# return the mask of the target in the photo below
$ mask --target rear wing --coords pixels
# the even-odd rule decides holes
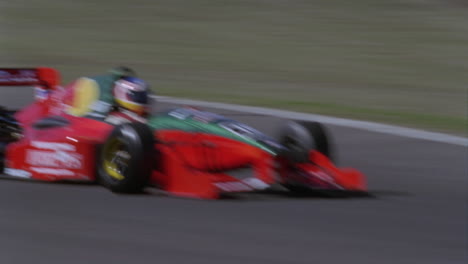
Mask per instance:
[[[60,84],[60,76],[58,71],[52,68],[42,67],[36,68],[0,68],[0,107],[4,107],[8,109],[19,109],[30,105],[33,101],[44,100],[48,98],[48,94]],[[29,89],[22,89],[24,88],[31,88]]]
[[[46,89],[52,89],[60,83],[60,75],[58,71],[52,68],[44,67],[40,67],[36,68],[0,68],[0,86],[34,86],[38,85]]]

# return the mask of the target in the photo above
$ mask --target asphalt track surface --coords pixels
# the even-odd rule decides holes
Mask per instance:
[[[0,263],[71,263],[251,263],[426,263],[467,263],[467,192],[468,188],[466,147],[388,135],[335,126],[328,126],[337,148],[339,165],[358,168],[366,174],[373,197],[345,198],[297,197],[278,191],[267,194],[246,194],[223,200],[207,201],[169,197],[155,189],[149,189],[146,195],[116,195],[99,186],[79,184],[57,184],[4,180],[0,180]],[[216,111],[238,119],[273,135],[275,130],[284,120],[272,117],[218,110]]]

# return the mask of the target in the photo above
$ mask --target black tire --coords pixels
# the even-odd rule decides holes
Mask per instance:
[[[145,186],[147,185],[153,169],[153,162],[155,153],[154,148],[154,137],[150,128],[146,125],[142,123],[125,123],[115,127],[104,144],[100,149],[98,164],[98,181],[104,186],[117,193],[137,193],[142,192]]]
[[[0,173],[3,173],[5,165],[5,154],[8,143],[14,142],[18,140],[22,137],[22,130],[19,123],[15,118],[14,115],[16,111],[8,110],[0,106]]]
[[[4,172],[4,166],[5,168],[4,162],[4,158],[3,154],[0,153],[0,174]]]
[[[316,150],[327,156],[330,160],[334,160],[331,143],[328,135],[323,125],[317,122],[307,122],[305,121],[299,122],[289,121],[280,132],[279,141],[286,149],[281,155],[285,157],[288,160],[294,163],[301,163],[309,161],[309,154],[310,150]]]

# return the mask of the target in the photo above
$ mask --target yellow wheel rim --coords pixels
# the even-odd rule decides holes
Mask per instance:
[[[114,179],[120,181],[125,179],[125,170],[128,168],[130,160],[130,156],[128,152],[124,143],[119,139],[115,138],[106,144],[103,151],[104,155],[103,164],[104,169],[107,174]]]

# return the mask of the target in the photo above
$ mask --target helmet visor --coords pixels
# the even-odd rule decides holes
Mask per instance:
[[[127,100],[135,103],[144,105],[148,103],[148,92],[146,91],[142,91],[128,90],[127,95]]]

